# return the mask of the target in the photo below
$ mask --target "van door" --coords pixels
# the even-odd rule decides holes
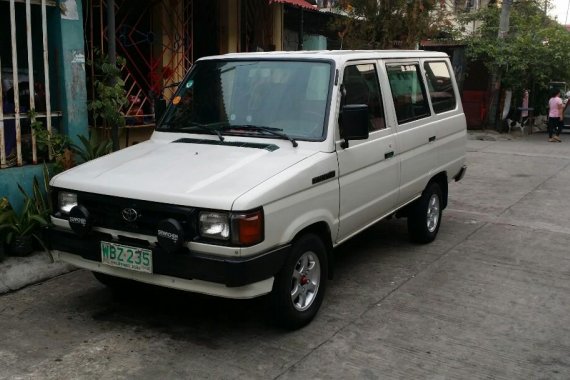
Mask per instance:
[[[465,118],[461,109],[461,103],[459,100],[458,93],[451,66],[448,60],[438,59],[430,59],[423,62],[427,87],[432,108],[433,117],[437,122],[435,147],[437,150],[438,166],[437,171],[448,171],[448,175],[453,175],[457,172],[452,167],[457,166],[457,162],[462,160],[465,154],[465,133],[466,127]]]
[[[375,61],[350,62],[345,66],[341,82],[341,106],[352,104],[364,104],[369,106],[369,138],[365,140],[354,140],[349,142],[349,147],[344,150],[341,146],[342,140],[335,141],[339,167],[340,203],[338,242],[342,241],[375,222],[392,210],[398,197],[399,177],[399,166],[393,129],[387,127],[384,110],[385,106],[379,84],[379,72],[376,60]]]
[[[419,60],[415,61],[403,61],[387,62],[385,66],[391,93],[391,99],[390,106],[396,116],[398,146],[400,150],[401,174],[399,199],[398,203],[403,204],[420,195],[433,174],[434,169],[438,167],[437,151],[433,148],[437,137],[435,120],[432,118]]]

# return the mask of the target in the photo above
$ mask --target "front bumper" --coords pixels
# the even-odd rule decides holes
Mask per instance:
[[[157,246],[145,245],[143,241],[133,241],[133,239],[115,240],[110,235],[94,231],[88,236],[83,238],[70,231],[55,227],[49,230],[51,249],[57,252],[62,260],[87,269],[146,282],[162,285],[160,282],[152,281],[151,277],[165,276],[172,279],[213,283],[228,288],[238,288],[272,279],[280,270],[292,246],[288,245],[252,257],[240,258],[216,257],[203,255],[187,250],[180,253],[169,253]],[[153,274],[141,273],[120,268],[111,267],[101,263],[101,253],[100,244],[101,240],[145,248],[153,250]]]

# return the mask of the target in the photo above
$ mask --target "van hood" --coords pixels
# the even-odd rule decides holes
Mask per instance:
[[[184,138],[173,141],[150,140],[83,164],[56,176],[50,183],[54,187],[127,198],[182,205],[230,210],[235,199],[246,192],[280,172],[316,153],[312,150],[302,149],[301,144],[296,149],[288,141],[247,139],[241,141],[227,138],[223,143],[216,140],[197,138]]]

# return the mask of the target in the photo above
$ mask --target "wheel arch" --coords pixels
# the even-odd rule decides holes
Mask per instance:
[[[327,259],[328,278],[331,279],[333,278],[334,266],[334,256],[333,251],[332,236],[330,226],[324,221],[320,221],[305,227],[297,233],[293,239],[293,242],[298,239],[302,236],[308,234],[313,234],[317,236],[321,239],[324,244],[326,249]]]
[[[442,194],[442,209],[446,209],[448,202],[448,177],[447,172],[444,171],[439,173],[432,177],[428,184],[426,186],[426,190],[432,182],[433,183],[437,183],[439,186],[441,190]]]

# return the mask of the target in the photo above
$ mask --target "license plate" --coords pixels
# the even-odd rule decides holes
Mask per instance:
[[[119,244],[102,241],[101,244],[101,262],[108,265],[141,272],[152,273],[152,251],[149,249],[135,247]]]

